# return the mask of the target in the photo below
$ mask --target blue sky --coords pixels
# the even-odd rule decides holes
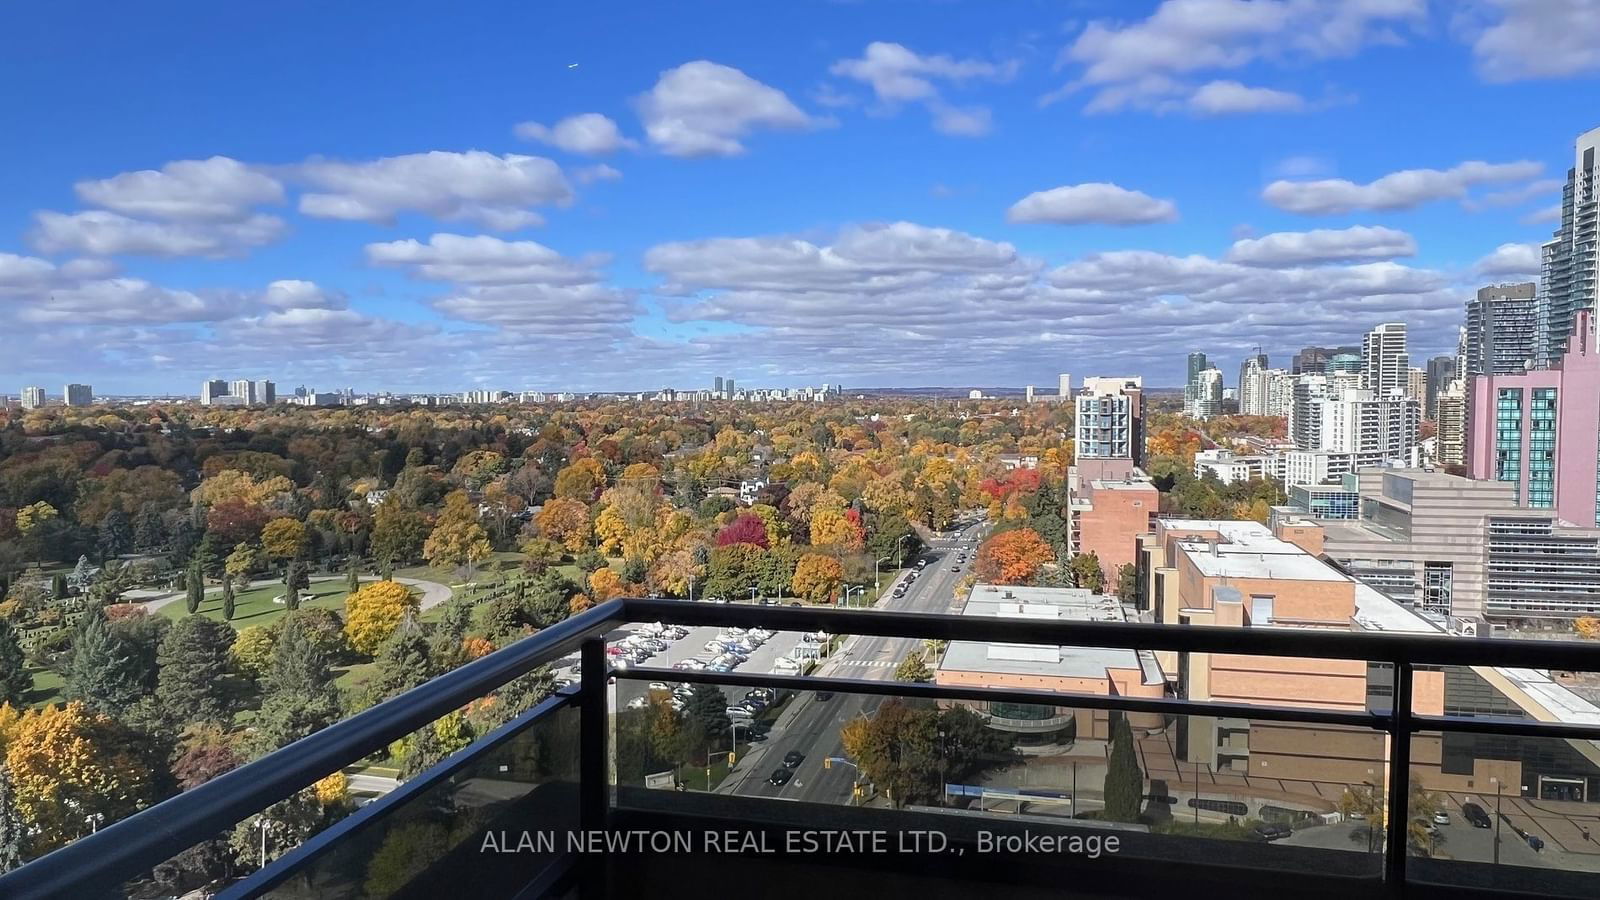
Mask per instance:
[[[719,373],[759,385],[1048,385],[1056,374],[1144,374],[1150,384],[1178,384],[1185,352],[1204,349],[1228,371],[1258,343],[1280,363],[1303,344],[1348,342],[1379,321],[1409,322],[1415,360],[1453,350],[1462,299],[1479,284],[1533,274],[1577,134],[1600,124],[1592,102],[1600,57],[1600,15],[1587,0],[1086,2],[876,2],[463,5],[448,18],[424,3],[220,4],[10,6],[0,17],[0,135],[0,307],[8,312],[0,392],[87,379],[101,392],[196,391],[200,377],[245,377],[364,390],[503,388],[641,389],[700,385]]]

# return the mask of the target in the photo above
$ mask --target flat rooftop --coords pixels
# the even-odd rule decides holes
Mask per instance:
[[[1107,490],[1132,491],[1155,493],[1158,491],[1150,480],[1124,479],[1122,480],[1096,480],[1089,482],[1093,491]]]
[[[1082,678],[1105,678],[1109,668],[1141,670],[1146,683],[1158,683],[1163,678],[1151,654],[1128,649],[955,641],[950,644],[940,664],[939,670]],[[986,616],[1029,619],[1121,622],[1136,621],[1134,615],[1116,599],[1083,589],[992,585],[979,583],[969,595],[962,616]]]

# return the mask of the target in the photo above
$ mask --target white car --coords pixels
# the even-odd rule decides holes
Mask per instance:
[[[648,704],[648,700],[644,697],[636,697],[628,702],[625,707],[628,709],[644,709]]]
[[[775,660],[775,667],[783,669],[793,669],[798,670],[801,666],[798,660],[788,657],[780,657]]]
[[[667,683],[661,682],[652,682],[647,686],[650,691],[670,692],[673,689]]]
[[[723,641],[714,639],[706,642],[703,646],[703,650],[710,652],[720,652],[723,646]]]
[[[754,719],[750,710],[741,706],[730,706],[725,709],[726,714],[733,719]]]

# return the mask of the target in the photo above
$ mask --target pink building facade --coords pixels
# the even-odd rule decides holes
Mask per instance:
[[[1598,525],[1597,496],[1600,492],[1600,356],[1592,311],[1578,312],[1567,351],[1556,367],[1511,375],[1475,376],[1471,383],[1467,442],[1470,473],[1472,478],[1515,482],[1520,505],[1553,509],[1558,517],[1580,526]]]

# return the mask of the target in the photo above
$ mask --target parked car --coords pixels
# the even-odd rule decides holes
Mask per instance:
[[[1446,825],[1450,824],[1450,818],[1448,812],[1444,810],[1439,810],[1433,814],[1432,820],[1435,824],[1442,825]]]
[[[783,764],[786,768],[793,769],[797,767],[805,758],[804,754],[797,750],[792,750],[783,759]]]
[[[1266,841],[1272,841],[1288,837],[1292,834],[1292,829],[1288,825],[1276,823],[1262,823],[1254,829],[1256,835]]]
[[[726,714],[731,718],[736,718],[749,719],[753,718],[751,711],[741,706],[728,706],[725,710]]]
[[[672,687],[666,683],[657,681],[649,683],[648,688],[651,691],[657,691],[668,692],[672,690]]]
[[[832,699],[834,693],[825,691],[823,692],[817,692],[815,695],[815,699],[819,701],[826,701]]]
[[[644,697],[637,697],[626,703],[626,708],[631,710],[642,709],[646,707],[648,703],[647,699]]]
[[[791,778],[793,773],[790,769],[784,768],[779,768],[774,771],[769,778],[769,784],[776,786],[784,786]]]
[[[1473,802],[1463,803],[1462,810],[1463,815],[1474,828],[1490,828],[1494,824],[1484,808]]]

